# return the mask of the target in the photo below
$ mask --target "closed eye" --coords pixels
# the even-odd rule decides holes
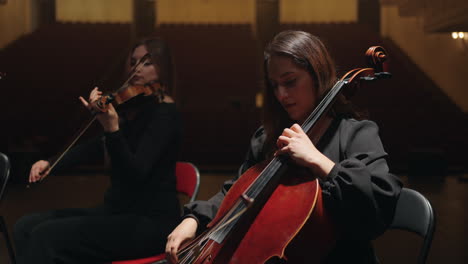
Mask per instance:
[[[297,80],[296,78],[288,80],[287,79],[284,83],[284,86],[289,87],[291,87],[295,85]]]

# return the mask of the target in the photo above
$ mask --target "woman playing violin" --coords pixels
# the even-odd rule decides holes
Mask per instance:
[[[378,134],[378,127],[373,121],[360,120],[344,97],[339,97],[333,107],[325,117],[329,124],[324,131],[312,130],[315,134],[307,135],[300,126],[314,109],[325,92],[333,86],[337,80],[333,61],[322,42],[316,37],[308,33],[299,31],[285,31],[278,34],[266,48],[264,53],[265,97],[263,124],[253,135],[245,162],[240,166],[239,175],[255,164],[279,155],[289,156],[290,160],[308,176],[319,180],[325,209],[330,214],[338,235],[334,247],[321,262],[328,263],[377,263],[370,242],[384,231],[390,222],[401,187],[400,181],[389,172],[386,160],[387,154],[384,150]],[[185,206],[185,215],[183,220],[169,236],[166,246],[166,253],[169,260],[175,264],[178,260],[177,253],[184,244],[202,232],[214,217],[224,197],[235,181],[235,179],[224,183],[222,190],[208,201],[196,201]],[[303,263],[316,263],[321,261],[304,253]],[[310,138],[321,137],[317,144]]]
[[[180,219],[180,208],[176,193],[175,167],[181,138],[181,122],[172,97],[170,95],[173,89],[173,68],[171,56],[168,46],[160,39],[152,38],[139,41],[130,53],[128,70],[149,52],[149,60],[144,61],[129,74],[133,75],[129,82],[129,89],[133,86],[156,83],[160,85],[152,96],[138,96],[127,101],[132,108],[125,106],[125,113],[117,111],[111,103],[107,111],[98,113],[97,119],[104,129],[103,136],[72,148],[53,170],[58,172],[64,169],[83,162],[101,158],[107,152],[111,162],[110,173],[110,186],[106,192],[103,204],[95,208],[63,209],[23,216],[15,225],[14,235],[18,256],[18,263],[106,263],[114,260],[146,257],[163,252],[166,237]],[[50,161],[40,160],[32,166],[29,178],[30,183],[40,181],[49,174]],[[83,105],[93,111],[99,111],[96,103],[103,94],[96,88],[91,91],[88,101],[79,97]]]

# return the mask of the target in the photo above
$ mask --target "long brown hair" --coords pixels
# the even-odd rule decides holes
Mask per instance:
[[[325,46],[319,38],[307,32],[287,30],[277,34],[264,50],[264,92],[265,96],[263,112],[263,124],[267,137],[264,146],[264,153],[271,155],[275,149],[275,144],[276,140],[281,134],[284,128],[290,127],[295,122],[289,118],[287,113],[275,97],[273,88],[269,82],[268,71],[268,65],[269,61],[272,56],[283,56],[291,58],[294,63],[299,67],[307,70],[313,79],[315,87],[310,87],[316,91],[317,105],[327,91],[333,87],[337,80],[336,74],[335,65]],[[340,96],[334,106],[332,112],[334,115],[339,114],[345,114],[353,117],[357,115],[352,109],[348,101],[342,96]]]
[[[156,37],[149,38],[145,38],[135,43],[131,50],[129,58],[136,48],[142,45],[146,48],[151,57],[152,63],[154,63],[158,71],[159,79],[167,94],[174,96],[175,88],[175,72],[174,70],[175,66],[172,57],[170,49],[166,42],[160,38]]]

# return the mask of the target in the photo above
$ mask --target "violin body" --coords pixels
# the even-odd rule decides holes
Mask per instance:
[[[106,112],[110,103],[114,103],[116,107],[124,103],[137,96],[141,95],[148,96],[153,95],[161,90],[160,82],[154,82],[154,83],[142,85],[135,85],[129,86],[119,90],[118,92],[103,96],[96,103],[97,108],[102,112]]]
[[[279,258],[285,260],[289,263],[310,263],[315,259],[319,262],[331,249],[334,244],[334,230],[332,222],[323,207],[321,191],[318,180],[309,175],[305,176],[291,177],[291,175],[284,175],[263,207],[253,213],[255,216],[249,225],[241,222],[238,226],[224,242],[220,244],[215,241],[209,241],[205,251],[200,254],[195,263],[265,263],[271,259]],[[259,164],[247,170],[231,188],[224,199],[216,216],[207,228],[214,228],[222,218],[237,201],[242,198],[243,191],[253,183],[265,165]]]
[[[157,91],[155,90],[160,88],[160,87],[159,83],[155,83],[158,85],[133,85],[126,89],[124,89],[115,95],[115,102],[119,105],[123,103],[136,96],[141,95],[148,96],[153,94]]]

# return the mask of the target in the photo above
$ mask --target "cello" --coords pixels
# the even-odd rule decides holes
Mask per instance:
[[[276,156],[268,162],[257,164],[245,172],[231,188],[224,198],[222,203],[215,217],[208,225],[208,230],[184,246],[177,254],[180,263],[270,263],[278,260],[291,263],[298,263],[311,262],[301,257],[306,254],[314,257],[318,261],[322,260],[333,247],[336,239],[339,235],[333,226],[333,222],[325,209],[322,201],[321,190],[317,179],[296,175],[287,175],[292,167],[287,156]],[[383,63],[387,57],[385,51],[382,47],[371,47],[366,53],[368,62],[373,63],[373,68],[359,68],[349,71],[330,89],[301,126],[306,135],[320,127],[328,127],[326,120],[326,114],[339,94],[349,97],[355,93],[360,82],[388,78],[390,74],[384,71]],[[320,243],[310,244],[313,239],[320,240]],[[312,139],[314,144],[318,142],[319,136]],[[307,252],[302,252],[306,244]]]

